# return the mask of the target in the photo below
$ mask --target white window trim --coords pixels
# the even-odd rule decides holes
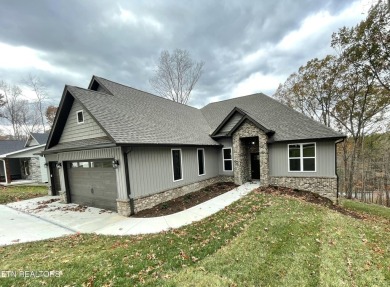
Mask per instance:
[[[176,148],[175,149],[171,149],[171,160],[172,170],[172,174],[173,182],[177,182],[183,180],[183,172],[182,155],[182,149]],[[176,151],[174,150],[179,150],[180,152],[180,156],[181,172],[181,178],[176,180],[175,180],[174,176],[174,172],[173,157],[173,151]]]
[[[230,147],[228,148],[223,148],[222,151],[223,163],[222,161],[223,167],[223,171],[230,172],[232,172],[234,167],[233,166],[233,157],[232,148]],[[231,159],[225,159],[224,156],[224,150],[227,150],[225,149],[230,149],[231,151]],[[232,169],[230,170],[225,170],[225,160],[227,161],[231,161],[232,165],[231,163]]]
[[[308,142],[306,143],[296,143],[288,144],[287,147],[287,152],[288,168],[288,172],[293,173],[313,173],[317,172],[317,156],[316,143],[314,142]],[[298,157],[290,157],[289,154],[289,149],[290,145],[300,145],[300,155],[299,160],[300,158],[300,164],[301,170],[299,171],[291,171],[290,168],[290,159],[298,159]],[[307,145],[309,144],[314,144],[314,150],[315,156],[313,157],[303,157],[303,145]],[[303,159],[311,159],[309,158],[314,158],[315,162],[314,167],[314,171],[304,171],[303,168]]]
[[[198,176],[202,176],[206,175],[206,171],[205,156],[205,152],[204,148],[198,148],[196,154],[197,159],[198,171]],[[203,169],[204,173],[202,174],[200,174],[199,166],[199,162],[198,151],[201,150],[203,151]]]
[[[76,111],[76,120],[77,124],[81,124],[84,123],[85,119],[84,117],[84,113],[83,110],[80,110]],[[78,116],[78,114],[81,112],[83,116],[83,121],[79,121]]]

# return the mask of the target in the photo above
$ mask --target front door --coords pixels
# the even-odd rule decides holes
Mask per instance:
[[[252,179],[256,179],[259,180],[260,178],[260,166],[259,153],[251,153],[251,175]]]

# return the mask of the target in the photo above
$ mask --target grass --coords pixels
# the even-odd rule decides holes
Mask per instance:
[[[288,197],[254,192],[220,212],[210,217],[186,227],[154,235],[123,237],[88,235],[82,234],[38,242],[14,245],[0,248],[0,270],[24,271],[57,270],[62,272],[61,277],[43,278],[0,278],[1,286],[137,286],[319,286],[388,286],[390,282],[389,225],[380,221],[358,220],[335,212],[328,209]]]
[[[48,193],[48,188],[45,186],[10,186],[6,187],[0,187],[0,204],[6,204],[12,202],[43,196],[47,195]]]
[[[387,219],[390,220],[390,209],[389,207],[381,206],[381,205],[365,203],[355,200],[341,199],[341,204],[343,207],[353,211],[362,212],[367,214],[379,216]]]

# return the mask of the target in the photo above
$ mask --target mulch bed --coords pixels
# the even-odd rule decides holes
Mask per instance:
[[[214,184],[195,192],[190,193],[172,200],[162,203],[153,207],[149,209],[143,210],[134,215],[134,217],[142,217],[140,218],[155,217],[162,216],[171,214],[188,209],[189,208],[204,202],[217,196],[232,190],[238,186],[231,182],[223,182]]]

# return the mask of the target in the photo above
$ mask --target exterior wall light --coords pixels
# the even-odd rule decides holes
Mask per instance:
[[[63,168],[62,167],[62,162],[61,164],[60,162],[56,164],[56,168],[59,169]]]
[[[114,169],[117,169],[119,166],[119,160],[115,160],[115,158],[112,162],[112,165]]]

